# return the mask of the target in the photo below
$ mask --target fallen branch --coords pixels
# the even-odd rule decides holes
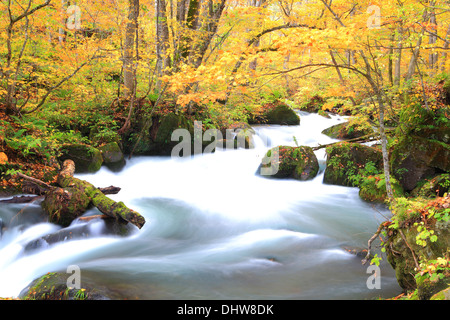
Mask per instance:
[[[372,134],[361,137],[346,140],[342,140],[327,144],[323,145],[320,145],[316,147],[312,147],[313,151],[316,151],[321,149],[326,148],[333,145],[344,142],[347,143],[364,143],[368,142],[377,141],[379,140],[379,137],[376,137]]]
[[[43,186],[48,189],[50,189],[54,188],[54,187],[38,179],[31,177],[28,176],[22,173],[18,172],[17,175],[22,178],[26,179],[35,183],[39,185]]]
[[[90,183],[73,177],[75,170],[75,163],[71,160],[64,160],[63,167],[57,178],[57,183],[63,188],[70,188],[82,191],[89,199],[92,204],[101,212],[117,219],[122,219],[137,226],[139,229],[145,224],[145,218],[135,211],[126,207],[123,202],[117,202],[107,197],[97,188]]]
[[[371,250],[373,241],[377,238],[382,231],[390,222],[387,222],[380,224],[376,232],[368,241],[368,246],[367,253],[365,257],[362,261],[362,264],[365,265],[368,261],[370,258],[371,254]]]
[[[8,199],[0,200],[0,203],[27,203],[32,202],[41,198],[44,198],[44,196],[36,195],[32,196],[17,196],[10,199]]]
[[[99,218],[100,219],[111,219],[111,217],[107,215],[91,215],[93,216],[80,217],[79,220],[86,221],[88,221]]]

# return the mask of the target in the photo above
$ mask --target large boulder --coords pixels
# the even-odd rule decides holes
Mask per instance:
[[[119,170],[124,166],[126,161],[125,160],[124,155],[117,142],[110,142],[98,148],[100,151],[102,155],[104,165],[114,171]]]
[[[373,133],[373,130],[370,128],[361,128],[357,125],[349,122],[344,122],[339,124],[332,126],[322,131],[322,134],[326,135],[334,139],[340,139],[345,140],[357,138]]]
[[[103,162],[103,158],[101,153],[98,149],[88,145],[82,144],[65,144],[60,149],[61,155],[58,159],[62,162],[68,159],[74,160],[76,167],[76,173],[90,173],[98,171],[101,167]]]
[[[423,260],[432,261],[445,257],[450,247],[450,221],[442,218],[450,206],[450,196],[441,197],[422,205],[415,207],[398,202],[394,208],[398,223],[398,227],[387,229],[387,238],[384,244],[388,261],[395,271],[397,280],[400,286],[405,290],[413,290],[418,289],[418,294],[420,299],[428,299],[434,294],[450,285],[450,278],[446,275],[441,279],[437,278],[435,282],[430,279],[427,272],[419,275],[415,276],[420,270],[416,270],[416,264]],[[433,216],[429,216],[432,211]],[[423,229],[418,229],[419,225]],[[435,272],[441,272],[436,269]]]
[[[154,117],[149,121],[145,121],[143,120],[134,127],[132,131],[128,132],[126,136],[123,137],[124,149],[124,153],[133,153],[133,155],[170,155],[174,146],[178,144],[178,141],[172,141],[172,133],[177,129],[184,129],[188,130],[193,140],[194,127],[193,122],[181,114],[169,113],[168,114]]]
[[[445,193],[449,193],[450,189],[450,174],[449,173],[445,174],[441,174],[434,177],[430,179],[427,179],[420,183],[415,189],[411,191],[411,196],[416,197],[430,198],[438,196],[440,197],[444,196]]]
[[[418,184],[421,180],[435,176],[440,173],[450,172],[450,146],[444,142],[436,140],[432,140],[417,136],[409,136],[397,144],[394,148],[391,154],[391,164],[392,172],[406,191],[412,191]]]
[[[257,117],[250,117],[249,122],[251,124],[266,124],[289,125],[300,125],[300,116],[289,106],[285,103],[279,101],[268,105],[267,104],[265,112],[261,115]]]
[[[356,186],[355,180],[353,178],[360,174],[361,170],[365,169],[369,165],[380,172],[383,167],[382,155],[381,151],[374,147],[371,147],[356,143],[349,143],[343,142],[332,145],[326,149],[327,157],[327,162],[324,177],[324,183],[345,186]]]
[[[275,178],[291,178],[302,181],[313,179],[317,175],[319,168],[318,160],[311,147],[303,146],[298,147],[280,146],[281,147],[274,148],[268,151],[264,157],[258,171],[263,176]]]
[[[268,111],[265,115],[267,119],[267,124],[293,125],[300,125],[300,118],[296,112],[290,107],[286,104],[280,103],[273,108]]]

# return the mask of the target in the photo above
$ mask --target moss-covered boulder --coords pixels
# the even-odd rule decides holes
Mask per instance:
[[[428,293],[420,295],[431,297],[432,294],[437,292],[430,289],[431,284],[424,279],[418,283],[414,275],[416,274],[415,268],[416,268],[415,260],[425,258],[428,260],[436,259],[447,253],[450,247],[450,234],[449,230],[450,222],[442,222],[427,228],[433,230],[437,237],[437,241],[433,242],[429,241],[425,247],[417,244],[416,239],[419,233],[416,226],[415,228],[413,225],[400,228],[406,240],[404,240],[399,230],[391,230],[388,238],[386,242],[387,254],[387,259],[395,271],[396,277],[399,284],[404,290],[414,290],[420,287],[422,291],[427,291]],[[411,251],[415,254],[414,258]]]
[[[100,151],[102,155],[104,165],[111,169],[112,170],[116,171],[122,169],[126,162],[124,156],[124,155],[117,142],[110,142],[98,148]]]
[[[372,129],[368,127],[364,128],[356,124],[349,122],[345,122],[338,124],[328,128],[322,131],[322,134],[326,135],[334,139],[340,139],[345,140],[357,138],[373,133]]]
[[[27,287],[23,289],[19,295],[20,300],[101,300],[122,299],[127,297],[121,296],[118,292],[111,290],[88,276],[83,272],[80,283],[80,288],[75,288],[72,283],[76,281],[71,278],[72,273],[58,272],[50,272],[32,281]]]
[[[61,155],[58,160],[62,162],[65,160],[70,159],[75,162],[76,166],[77,173],[89,173],[98,171],[101,167],[103,162],[103,158],[101,153],[98,149],[88,145],[82,144],[69,144],[63,145],[60,149]]]
[[[175,146],[180,142],[176,141],[172,141],[172,133],[177,129],[186,129],[190,134],[193,141],[194,127],[193,121],[181,114],[169,113],[165,115],[159,115],[152,118],[151,121],[145,121],[137,122],[136,126],[132,128],[132,130],[123,136],[123,151],[127,154],[133,153],[133,155],[170,155],[174,146]]]
[[[387,228],[387,238],[384,245],[386,249],[387,259],[395,271],[397,280],[399,284],[403,289],[408,291],[418,289],[418,294],[420,299],[428,299],[437,292],[448,286],[450,277],[448,267],[444,268],[440,271],[436,267],[429,269],[422,265],[419,267],[426,271],[422,273],[417,269],[417,265],[423,261],[425,265],[432,264],[440,258],[445,258],[449,251],[450,247],[450,221],[444,217],[450,206],[450,197],[446,196],[432,201],[424,202],[416,202],[406,201],[399,199],[394,208],[395,218],[397,227]],[[428,271],[432,271],[436,272],[444,272],[443,277],[430,278]]]
[[[293,125],[300,125],[300,118],[298,114],[290,107],[284,103],[278,103],[265,114],[265,118],[267,119],[267,124]]]
[[[290,106],[285,103],[280,101],[276,101],[276,102],[265,105],[262,114],[256,116],[254,115],[249,115],[248,124],[264,124],[287,125],[300,125],[300,116]]]
[[[437,197],[442,197],[445,193],[449,193],[450,189],[450,173],[441,174],[429,179],[426,179],[420,182],[416,188],[411,192],[411,196],[416,197],[429,198],[439,196]]]
[[[359,186],[360,187],[359,194],[360,198],[368,202],[383,203],[385,202],[387,198],[386,185],[384,177],[384,174],[380,174],[376,175],[372,175],[363,178]],[[395,197],[401,197],[405,195],[403,189],[395,178],[391,177],[391,186]]]
[[[357,177],[369,166],[378,171],[382,171],[382,155],[380,150],[374,147],[371,147],[356,143],[349,143],[343,142],[332,145],[326,149],[327,159],[326,167],[324,175],[324,183],[345,186],[357,186]]]
[[[319,168],[318,160],[311,147],[303,146],[298,147],[280,146],[268,151],[264,157],[258,171],[260,175],[273,178],[291,178],[302,181],[313,179],[317,175]]]
[[[442,290],[435,294],[429,299],[431,300],[450,300],[450,287],[445,288],[447,289]]]
[[[418,185],[419,181],[428,178],[435,176],[440,173],[450,172],[450,145],[440,141],[428,139],[417,136],[409,136],[397,144],[394,148],[391,154],[391,166],[392,172],[406,191],[412,191]]]

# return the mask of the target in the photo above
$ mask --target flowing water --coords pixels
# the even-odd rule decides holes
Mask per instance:
[[[376,297],[392,297],[400,292],[393,270],[385,261],[381,266],[381,289],[369,289],[366,283],[371,273],[361,263],[361,259],[343,249],[344,246],[366,247],[368,240],[389,213],[386,209],[372,206],[359,199],[358,189],[322,184],[325,156],[323,149],[316,152],[322,169],[314,180],[304,182],[289,180],[268,179],[255,174],[263,156],[270,147],[281,145],[305,145],[314,146],[334,141],[322,134],[322,130],[344,120],[337,116],[327,119],[315,114],[301,113],[301,126],[256,126],[255,149],[223,150],[190,158],[150,157],[135,157],[128,161],[126,166],[121,172],[112,172],[105,168],[94,174],[77,174],[78,178],[87,180],[99,187],[114,185],[122,188],[118,195],[109,195],[114,200],[123,202],[143,215],[147,221],[141,231],[131,225],[129,234],[122,236],[108,234],[104,221],[74,222],[72,228],[82,227],[81,236],[54,242],[44,240],[61,232],[61,228],[43,220],[39,204],[4,205],[0,206],[0,217],[6,226],[0,241],[0,296],[15,296],[34,279],[48,272],[58,271],[66,272],[68,265],[79,265],[81,272],[81,280],[89,278],[129,299],[366,299]],[[95,207],[86,214],[97,213]]]

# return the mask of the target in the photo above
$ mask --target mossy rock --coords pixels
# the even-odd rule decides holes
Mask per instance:
[[[441,197],[446,193],[450,192],[450,174],[446,173],[447,174],[442,174],[429,179],[423,180],[424,184],[420,184],[411,192],[411,196],[416,197],[430,198],[438,196]]]
[[[263,116],[267,119],[266,124],[292,125],[300,125],[300,118],[298,114],[290,107],[284,103],[278,103],[275,107],[272,108]]]
[[[106,287],[97,283],[97,282],[84,274],[81,275],[81,288],[78,289],[70,286],[72,281],[71,277],[73,273],[57,272],[50,272],[32,281],[27,287],[23,289],[19,295],[20,300],[103,300],[120,299],[124,297],[118,297],[117,294],[110,290]]]
[[[49,222],[57,224],[66,227],[70,225],[72,221],[83,214],[89,206],[91,200],[82,189],[69,187],[67,188],[55,188],[47,192],[44,200],[42,201],[41,206],[48,216]]]
[[[432,296],[430,299],[431,300],[450,300],[450,287],[449,287],[445,289],[440,291]]]
[[[58,160],[62,162],[65,160],[70,159],[74,161],[76,166],[76,173],[92,173],[97,171],[100,169],[103,162],[103,158],[101,153],[98,149],[88,145],[82,144],[70,144],[64,145],[60,148],[61,154]]]
[[[322,131],[322,134],[326,135],[334,139],[340,139],[345,140],[357,138],[373,133],[373,130],[368,128],[360,128],[355,124],[349,122],[345,122],[333,126],[326,129]]]
[[[102,155],[104,165],[115,171],[120,170],[125,164],[125,160],[124,155],[117,142],[111,142],[109,143],[104,145],[100,147],[99,148],[100,151]]]
[[[406,192],[412,191],[418,185],[419,181],[434,176],[439,173],[446,172],[450,172],[450,145],[440,141],[427,139],[416,136],[411,136],[408,138],[404,139],[395,146],[391,155],[391,170]]]
[[[447,289],[450,285],[450,278],[448,277],[435,281],[431,281],[427,275],[423,275],[425,276],[420,276],[416,279],[417,287],[418,298],[421,300],[429,300],[436,294],[437,294],[443,290]]]
[[[387,199],[386,186],[383,173],[378,175],[370,176],[363,179],[363,181],[360,186],[359,194],[360,198],[368,202],[380,203],[384,203]],[[403,197],[404,193],[403,189],[395,178],[391,177],[391,186],[395,197]]]
[[[446,254],[450,247],[450,222],[440,221],[433,225],[427,226],[427,229],[432,230],[437,237],[437,241],[433,242],[427,240],[427,246],[422,246],[416,243],[416,238],[418,234],[417,228],[413,224],[406,226],[400,228],[406,240],[407,244],[398,230],[394,229],[389,230],[387,239],[385,243],[386,252],[388,261],[395,271],[396,277],[399,284],[403,289],[409,291],[417,289],[422,285],[422,293],[419,294],[422,298],[436,293],[439,288],[431,290],[426,281],[422,284],[417,282],[414,276],[416,273],[415,269],[416,267],[414,259],[410,250],[414,252],[416,259],[426,258],[428,260],[434,260]]]
[[[327,157],[327,161],[324,176],[324,183],[345,186],[356,186],[351,177],[359,174],[361,169],[363,169],[370,161],[380,171],[383,167],[381,151],[375,148],[356,143],[351,143],[343,142],[331,146],[326,149]]]
[[[258,172],[263,176],[274,178],[291,178],[302,181],[313,179],[317,175],[319,168],[318,160],[311,147],[303,146],[298,147],[280,146],[268,151],[263,159]]]

